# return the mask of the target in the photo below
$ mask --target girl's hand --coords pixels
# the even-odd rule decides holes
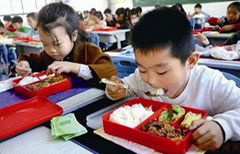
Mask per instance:
[[[218,18],[217,21],[218,24],[221,24],[223,22],[222,18]]]
[[[234,25],[227,25],[223,26],[220,30],[220,32],[228,32],[232,30],[233,28],[234,30]]]
[[[111,85],[108,85],[106,86],[108,94],[113,98],[117,100],[120,99],[125,98],[126,96],[126,90],[123,86],[119,85],[115,86]],[[116,76],[112,76],[110,80],[115,82],[118,83],[122,83],[122,81]]]
[[[80,64],[71,62],[61,61],[56,61],[54,62],[50,65],[48,67],[47,72],[51,73],[55,73],[59,74],[64,73],[71,73],[78,74],[78,73],[80,69]]]
[[[17,74],[21,75],[22,76],[26,76],[32,72],[32,68],[31,70],[29,63],[27,61],[23,60],[24,61],[20,61],[16,66],[16,70]]]
[[[216,122],[207,120],[194,120],[191,125],[190,130],[192,130],[197,129],[193,132],[192,137],[193,143],[198,147],[203,150],[208,150],[212,151],[217,149],[221,146],[224,141],[223,140],[223,134],[222,130],[218,124]]]

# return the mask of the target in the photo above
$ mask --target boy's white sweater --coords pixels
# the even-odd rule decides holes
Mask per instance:
[[[168,103],[181,105],[199,109],[204,110],[216,121],[221,125],[224,130],[225,134],[225,141],[230,139],[233,140],[240,140],[240,88],[237,87],[234,82],[226,79],[220,71],[211,69],[205,66],[196,65],[191,72],[189,80],[187,85],[181,95],[174,99],[171,99],[165,96],[155,97],[151,98],[140,91],[134,91],[130,89],[127,92],[129,96],[137,97],[155,100]],[[139,73],[137,68],[135,72],[129,76],[122,79],[123,82],[136,89],[140,89],[146,91],[150,90],[152,88],[142,80]]]

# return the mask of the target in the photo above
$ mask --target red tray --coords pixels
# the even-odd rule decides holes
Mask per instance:
[[[61,115],[63,113],[63,109],[59,106],[49,100],[45,97],[38,96],[12,106],[7,107],[0,110],[0,140],[2,140],[22,132],[27,130],[40,124],[50,120],[54,117],[57,116]]]
[[[108,113],[103,116],[103,123],[104,131],[109,134],[112,135],[127,139],[154,149],[157,151],[167,153],[175,153],[182,154],[186,152],[189,148],[191,145],[191,140],[190,142],[192,132],[190,130],[189,132],[184,138],[184,139],[179,141],[175,141],[162,137],[145,132],[141,129],[142,127],[154,119],[158,117],[165,108],[169,108],[172,104],[143,99],[134,99],[122,105],[130,105],[130,106],[137,103],[141,103],[143,106],[147,107],[152,106],[152,108],[154,112],[155,113],[151,116],[134,128],[132,128],[112,122],[109,120],[110,116],[113,111],[112,111]],[[182,107],[185,109],[186,113],[189,111],[196,113],[200,113],[204,119],[207,117],[207,113],[201,110],[191,108],[187,107]],[[173,123],[169,124],[175,127],[182,128],[184,127],[179,126],[185,115],[182,116],[182,117],[177,120]]]
[[[69,77],[62,75],[60,75],[64,77],[64,80],[53,84],[47,87],[45,87],[41,89],[33,91],[27,88],[26,85],[22,86],[18,84],[22,78],[14,80],[13,82],[13,86],[16,91],[24,95],[25,96],[29,97],[40,96],[47,96],[63,91],[70,89],[72,86],[71,79]],[[42,72],[38,74],[33,75],[36,76],[42,76],[46,74],[46,72]],[[32,83],[29,84],[31,84],[38,83],[36,82]]]
[[[105,28],[96,28],[92,30],[94,31],[113,31],[117,30],[117,27],[107,27]]]

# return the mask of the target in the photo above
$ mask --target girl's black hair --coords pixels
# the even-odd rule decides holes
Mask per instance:
[[[194,50],[192,31],[192,28],[186,16],[181,13],[175,9],[166,7],[162,7],[151,11],[147,13],[142,17],[140,19],[132,29],[131,39],[132,45],[136,51],[137,48],[140,52],[144,54],[148,54],[153,51],[160,49],[165,49],[170,48],[171,55],[181,60],[183,65]]]
[[[31,17],[34,21],[37,21],[37,13],[35,12],[30,12],[32,13],[28,13],[27,16],[27,17]]]
[[[59,3],[51,3],[45,6],[40,10],[38,14],[38,18],[37,27],[40,28],[48,33],[58,41],[58,40],[54,34],[50,31],[54,28],[62,26],[63,27],[64,27],[66,31],[70,38],[71,39],[72,39],[72,35],[75,30],[79,31],[78,32],[78,40],[83,41],[87,41],[86,33],[80,30],[80,27],[77,13],[75,12],[73,8],[68,5],[61,2],[57,2]]]
[[[101,12],[102,11],[96,11],[96,13],[95,11],[93,15],[100,19],[101,20],[103,20],[103,16]]]
[[[232,7],[236,8],[240,13],[240,2],[232,2],[232,3],[228,5],[227,9],[231,7]]]

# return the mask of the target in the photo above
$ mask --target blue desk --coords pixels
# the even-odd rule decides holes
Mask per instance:
[[[62,107],[64,111],[64,114],[71,112],[78,109],[79,108],[89,104],[95,101],[104,97],[105,95],[104,91],[102,90],[90,87],[85,81],[77,78],[72,78],[72,83],[73,87],[71,89],[49,96],[48,98]],[[0,109],[9,106],[16,104],[25,100],[28,99],[28,98],[14,91],[14,89],[9,89],[9,90],[1,92],[0,95],[1,100],[0,103]],[[6,84],[11,84],[11,82],[10,82]]]

